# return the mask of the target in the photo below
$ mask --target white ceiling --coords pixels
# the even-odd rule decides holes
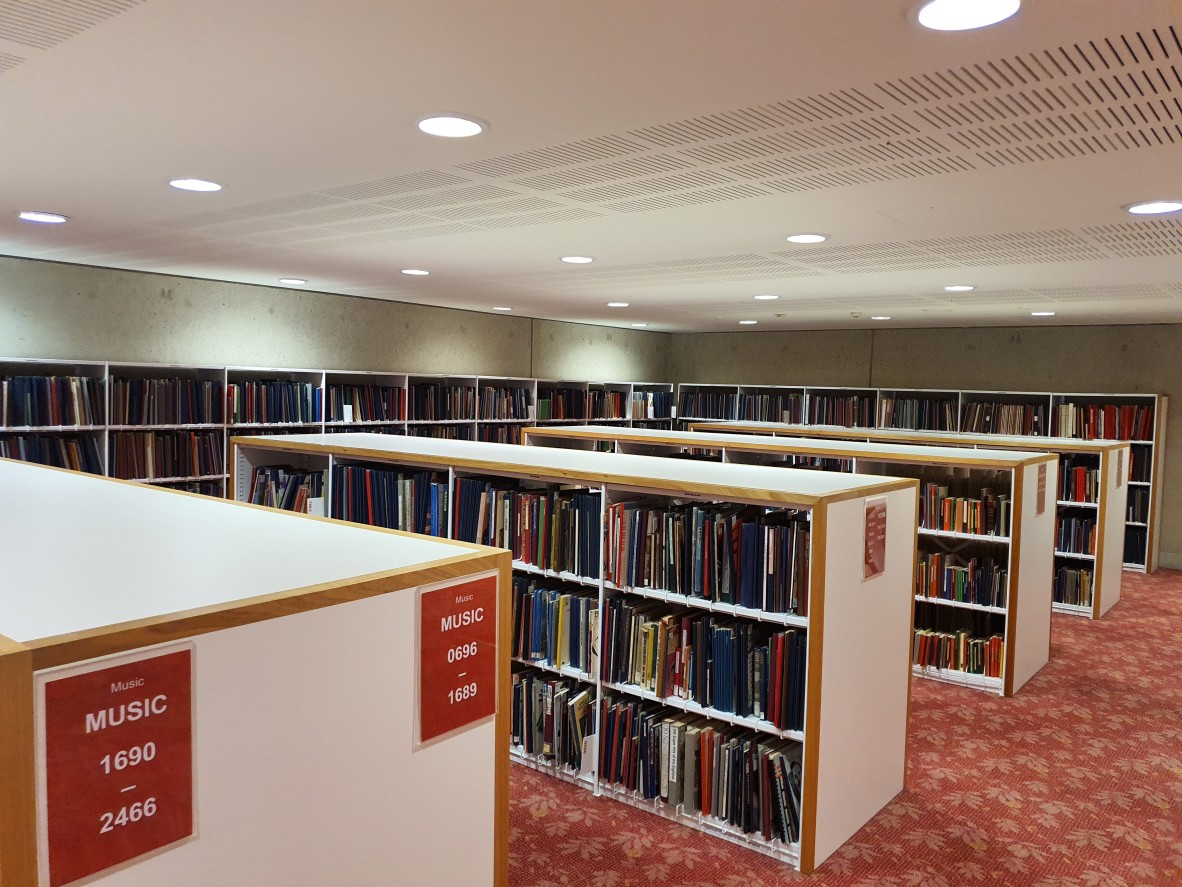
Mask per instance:
[[[1153,220],[1129,216],[1121,206],[1137,200],[1182,195],[1182,3],[1172,0],[1027,0],[1013,20],[976,32],[935,33],[917,27],[912,0],[583,0],[3,0],[0,4],[0,253],[270,285],[283,276],[308,278],[308,289],[479,310],[506,304],[522,315],[672,331],[783,328],[1176,322],[1182,320],[1182,213]],[[416,131],[415,120],[437,111],[463,112],[490,121],[490,130],[471,140],[435,139]],[[179,193],[166,182],[182,174],[224,183],[217,194]],[[15,219],[24,208],[69,214],[65,226],[32,225]],[[793,231],[824,231],[832,238],[820,247],[785,243]],[[563,265],[568,254],[592,255],[593,265]],[[952,283],[975,284],[971,294],[944,293]],[[407,267],[431,269],[429,278],[401,275]],[[753,302],[756,293],[778,293],[779,301]],[[1056,318],[1033,319],[1031,310],[1055,310]]]

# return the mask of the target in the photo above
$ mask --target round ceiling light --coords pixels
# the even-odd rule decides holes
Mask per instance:
[[[222,190],[222,185],[211,181],[194,178],[177,178],[169,181],[169,185],[176,189],[197,192],[216,192]]]
[[[607,307],[618,308],[624,308],[629,307],[630,303],[626,302],[620,302],[611,302],[607,303]]]
[[[278,283],[289,285],[298,286],[307,284],[308,280],[297,278],[280,278]]]
[[[593,262],[595,258],[588,256],[579,256],[574,255],[570,256],[564,256],[560,258],[562,262],[570,264],[588,264]]]
[[[421,119],[416,123],[419,130],[430,135],[447,138],[468,138],[479,134],[487,129],[487,124],[474,118],[466,117],[454,114],[436,114]]]
[[[421,269],[415,269],[402,269],[401,273],[412,276],[428,276],[431,272]]]
[[[885,321],[893,319],[888,315],[879,315],[875,316],[871,316],[871,320],[881,321]]]
[[[740,320],[738,323],[741,325],[754,325],[759,322],[755,320]]]
[[[779,295],[771,294],[760,294],[753,296],[753,300],[769,301],[773,300],[777,300],[781,297]]]
[[[502,312],[508,312],[512,311],[512,307],[502,306],[493,306],[492,310]]]
[[[1154,215],[1174,212],[1182,209],[1182,201],[1170,200],[1157,200],[1135,203],[1124,207],[1129,213],[1139,215]]]
[[[1051,311],[1035,311],[1030,313],[1032,317],[1046,317],[1055,316],[1057,312]]]
[[[947,31],[959,31],[976,29],[996,24],[1009,18],[1017,12],[1020,6],[1020,0],[931,0],[922,6],[918,13],[918,20],[921,25],[932,30]]]
[[[828,235],[819,233],[799,233],[786,236],[786,241],[799,244],[812,244],[824,242],[828,239]]]
[[[68,221],[68,217],[64,215],[60,214],[41,211],[23,211],[19,212],[19,219],[26,221],[44,224],[61,224]]]
[[[975,289],[974,285],[951,285],[943,287],[946,292],[967,292]]]

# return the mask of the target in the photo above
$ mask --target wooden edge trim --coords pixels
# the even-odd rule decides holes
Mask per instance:
[[[810,590],[807,638],[808,645],[807,658],[805,732],[803,750],[804,767],[801,806],[801,826],[799,867],[802,874],[809,874],[815,869],[820,748],[823,640],[824,635],[825,559],[827,540],[827,509],[817,509],[812,512],[810,567]]]
[[[1153,481],[1151,486],[1150,507],[1147,530],[1146,561],[1146,572],[1151,573],[1157,569],[1158,551],[1157,532],[1162,494],[1164,489],[1164,441],[1167,400],[1166,395],[1160,395],[1155,410],[1155,417],[1153,465]],[[1131,467],[1131,445],[1129,458]]]
[[[1092,592],[1093,600],[1090,618],[1099,619],[1102,612],[1103,576],[1107,531],[1107,522],[1106,518],[1109,490],[1109,482],[1113,473],[1109,468],[1109,453],[1103,453],[1100,457],[1100,474],[1099,485],[1100,491],[1098,499],[1095,551]]]
[[[467,554],[364,576],[332,581],[316,585],[98,628],[30,641],[27,645],[32,651],[34,669],[39,670],[195,636],[390,593],[486,570],[497,570],[506,553],[493,550],[488,554]]]
[[[1016,656],[1016,641],[1018,621],[1020,570],[1021,559],[1022,515],[1025,506],[1024,491],[1024,469],[1016,469],[1013,473],[1012,498],[1013,506],[1011,511],[1009,584],[1005,622],[1006,628],[1005,634],[1003,696],[1008,697],[1014,695],[1014,668]]]
[[[512,719],[511,682],[512,617],[511,608],[512,570],[511,559],[506,553],[498,556],[499,563],[498,626],[497,712],[495,720],[494,799],[494,887],[509,887],[509,847],[510,829],[509,806],[510,752]]]
[[[7,887],[36,887],[38,880],[36,820],[33,666],[33,654],[27,647],[0,635],[0,883]]]
[[[917,602],[915,588],[919,557],[918,491],[914,501],[914,528],[910,582],[908,586],[911,609],[910,626],[907,648],[907,718],[905,724],[904,760],[903,765],[903,783],[906,788],[908,777],[908,759],[907,750],[910,746],[910,719],[912,699],[913,654],[915,642],[915,611]]]
[[[479,459],[447,457],[393,450],[371,450],[363,448],[304,442],[291,442],[280,439],[245,438],[244,446],[298,453],[319,452],[339,458],[343,456],[363,461],[426,466],[442,470],[450,468],[466,471],[541,480],[545,482],[575,482],[592,486],[628,487],[646,490],[659,489],[662,493],[675,495],[679,493],[725,500],[738,499],[772,503],[784,507],[813,508],[823,503],[887,492],[899,488],[886,480],[874,484],[833,493],[816,495],[769,490],[765,488],[743,487],[686,481],[669,481],[648,476],[607,474],[599,472],[515,464]]]

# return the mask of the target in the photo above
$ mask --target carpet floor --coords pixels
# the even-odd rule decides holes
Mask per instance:
[[[810,876],[801,876],[780,862],[578,788],[522,766],[510,767],[510,887],[630,887],[634,885],[683,885],[687,887],[765,887],[800,884],[828,887],[956,887],[970,885],[1030,887],[1152,887],[1182,884],[1182,572],[1159,571],[1151,576],[1124,573],[1121,602],[1100,621],[1053,615],[1051,662],[1010,700],[928,680],[913,680],[906,788]]]

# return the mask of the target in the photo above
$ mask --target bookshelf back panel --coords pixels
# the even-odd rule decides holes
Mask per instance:
[[[1037,493],[1039,465],[1028,465],[1022,472],[1022,508],[1020,534],[1012,544],[1019,553],[1020,567],[1017,577],[1011,577],[1012,607],[1018,621],[1015,638],[1006,641],[1013,645],[1012,655],[1006,658],[1013,663],[1012,685],[1014,693],[1041,668],[1046,664],[1049,658],[1050,621],[1054,568],[1054,534],[1056,522],[1055,491],[1057,487],[1058,461],[1046,462],[1046,483],[1045,506],[1042,514],[1037,514]]]
[[[1106,484],[1105,508],[1102,518],[1104,525],[1104,545],[1101,550],[1101,561],[1097,564],[1104,593],[1100,601],[1101,609],[1097,616],[1102,615],[1119,601],[1123,564],[1122,556],[1125,518],[1129,490],[1128,479],[1130,451],[1126,448],[1108,451],[1104,456],[1107,470],[1101,474]],[[1118,459],[1122,462],[1119,473],[1121,482],[1118,488],[1116,484]],[[1109,542],[1108,533],[1118,537],[1114,544]]]

